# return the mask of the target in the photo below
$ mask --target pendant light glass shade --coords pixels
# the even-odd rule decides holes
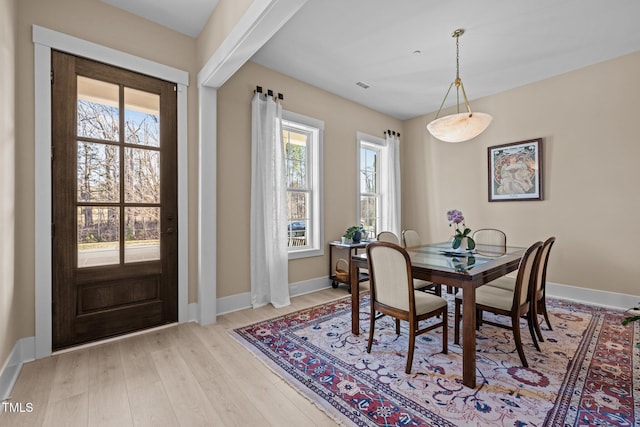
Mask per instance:
[[[434,120],[426,126],[431,135],[440,140],[445,142],[454,143],[467,141],[474,138],[483,132],[488,127],[492,120],[492,116],[484,113],[471,113],[466,112],[462,113],[448,115]]]
[[[464,29],[457,29],[452,33],[452,37],[456,38],[456,79],[449,87],[441,104],[435,119],[426,126],[431,135],[440,140],[446,142],[454,143],[467,141],[474,138],[483,132],[488,127],[492,120],[491,115],[484,113],[472,112],[467,97],[462,81],[459,76],[459,37],[464,33]],[[454,84],[456,88],[457,113],[438,118],[440,113],[451,90]],[[463,95],[467,112],[460,113],[459,92],[461,91]]]

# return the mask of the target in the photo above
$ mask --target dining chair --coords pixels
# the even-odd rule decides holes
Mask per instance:
[[[382,231],[378,233],[377,238],[378,241],[392,243],[396,245],[400,245],[400,240],[396,234],[392,232],[388,231]]]
[[[553,236],[544,242],[541,252],[539,264],[537,271],[535,290],[532,297],[535,304],[535,309],[532,315],[535,321],[534,325],[539,341],[544,342],[538,320],[538,314],[542,314],[549,329],[549,330],[553,330],[550,323],[546,306],[546,275],[548,262],[551,248],[557,239]]]
[[[402,238],[405,249],[406,248],[415,246],[419,246],[423,243],[418,232],[412,229],[402,230]],[[438,296],[441,296],[442,288],[440,284],[429,281],[414,278],[414,288],[421,290],[429,291],[433,293]]]
[[[549,318],[546,306],[546,272],[551,248],[556,241],[556,237],[552,236],[544,242],[541,251],[540,258],[535,275],[535,288],[533,291],[532,300],[535,301],[535,310],[531,310],[531,315],[534,321],[534,327],[539,341],[544,342],[537,316],[542,314],[549,329],[553,331]],[[499,288],[513,291],[515,284],[514,279],[504,276],[488,283],[487,286],[491,286]]]
[[[371,353],[374,336],[375,321],[386,314],[395,318],[396,335],[400,335],[400,320],[409,321],[409,342],[405,372],[410,374],[414,352],[416,336],[437,328],[442,327],[442,352],[447,355],[448,349],[448,342],[447,301],[441,297],[414,290],[410,257],[404,248],[392,243],[379,241],[371,243],[366,248],[370,278],[370,326],[367,352]],[[420,330],[419,322],[437,316],[442,317],[440,322],[431,324]],[[376,318],[376,313],[382,314]]]
[[[498,246],[506,249],[507,241],[506,234],[502,231],[498,229],[488,228],[483,228],[475,231],[472,235],[472,237],[476,244],[482,244],[487,245]]]
[[[422,241],[419,234],[416,230],[407,229],[402,231],[402,237],[405,249],[407,247],[418,246],[422,244]]]
[[[512,330],[517,351],[523,366],[528,367],[522,344],[520,330],[520,318],[526,316],[529,329],[535,348],[541,351],[537,341],[532,318],[529,314],[531,310],[535,310],[532,301],[532,296],[535,285],[535,274],[540,260],[540,256],[543,243],[539,241],[530,246],[521,257],[514,288],[510,290],[489,286],[482,286],[476,289],[476,309],[478,313],[488,312],[509,317],[511,321],[510,325],[482,319],[482,323]],[[462,292],[458,292],[455,297],[454,323],[454,343],[459,344]],[[475,331],[462,331],[466,333],[475,333]]]

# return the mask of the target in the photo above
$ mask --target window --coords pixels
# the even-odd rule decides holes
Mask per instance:
[[[359,201],[357,209],[360,222],[364,227],[366,233],[365,238],[375,238],[382,229],[383,219],[383,210],[384,196],[381,190],[381,177],[383,170],[385,151],[385,143],[384,139],[360,133],[358,133],[357,138],[358,142],[357,146],[358,150],[357,160],[358,164],[358,185]]]
[[[289,259],[323,255],[324,251],[322,207],[323,198],[321,185],[322,181],[322,143],[324,122],[287,111],[283,111],[283,137],[287,192],[287,234],[289,253]]]

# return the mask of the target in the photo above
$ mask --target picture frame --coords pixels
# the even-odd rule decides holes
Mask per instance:
[[[542,138],[528,140],[488,147],[488,202],[513,201],[530,201],[543,200],[543,184],[542,163],[543,155]]]

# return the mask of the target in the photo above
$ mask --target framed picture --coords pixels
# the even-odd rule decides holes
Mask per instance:
[[[488,202],[507,201],[520,201],[543,200],[542,163],[542,138],[488,147]]]

